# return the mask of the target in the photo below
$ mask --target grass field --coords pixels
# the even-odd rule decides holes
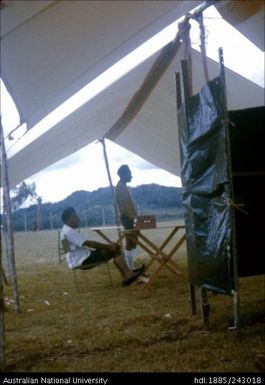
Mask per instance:
[[[6,332],[6,371],[13,372],[207,372],[257,372],[262,370],[260,364],[264,356],[265,337],[264,332],[264,275],[240,279],[241,325],[235,332],[227,329],[232,317],[232,298],[227,296],[209,294],[209,301],[211,305],[210,324],[208,328],[203,326],[200,315],[191,316],[188,299],[188,278],[185,245],[180,250],[176,258],[184,272],[183,276],[175,276],[165,268],[147,292],[142,291],[140,284],[129,287],[120,287],[121,277],[111,262],[111,271],[113,282],[111,287],[104,265],[89,271],[78,272],[78,291],[72,273],[64,264],[58,264],[57,245],[57,231],[44,231],[35,233],[15,233],[17,272],[21,306],[21,313],[14,313],[12,301],[12,290],[10,286],[5,286],[5,294],[7,311],[5,316]],[[163,237],[163,233],[158,240],[158,231],[149,230],[158,243]],[[140,260],[145,261],[146,257],[140,250]],[[97,238],[91,232],[88,237]]]

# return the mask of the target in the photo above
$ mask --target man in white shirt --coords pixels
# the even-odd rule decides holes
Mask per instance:
[[[127,286],[137,280],[138,276],[143,273],[144,267],[135,273],[130,270],[120,252],[120,247],[115,244],[106,244],[86,239],[83,235],[79,233],[76,229],[78,229],[80,224],[80,219],[74,208],[68,207],[62,212],[61,218],[64,224],[61,233],[61,240],[66,239],[67,241],[69,250],[66,254],[67,263],[70,269],[80,268],[84,269],[92,264],[98,264],[104,261],[114,258],[114,262],[124,279],[122,282],[122,286]]]

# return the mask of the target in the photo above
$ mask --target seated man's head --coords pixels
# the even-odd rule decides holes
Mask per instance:
[[[80,223],[80,219],[74,208],[70,207],[68,207],[62,212],[61,217],[63,223],[74,229],[79,227]]]
[[[120,178],[123,182],[130,182],[132,178],[132,174],[130,169],[128,165],[123,165],[118,169],[117,173]]]

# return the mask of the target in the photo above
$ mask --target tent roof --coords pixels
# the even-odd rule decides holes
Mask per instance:
[[[158,31],[184,14],[192,7],[198,5],[198,1],[185,2],[181,1],[46,1],[7,1],[7,6],[1,12],[1,61],[2,75],[14,97],[18,110],[31,128],[48,113],[74,93]]]
[[[125,1],[72,1],[7,1],[8,6],[1,11],[3,21],[1,30],[2,46],[2,75],[8,86],[22,116],[28,123],[30,128],[48,113],[79,89],[126,54],[157,32],[201,2],[195,1]],[[47,132],[9,159],[10,186],[14,187],[19,182],[104,135],[121,114],[131,98],[140,85],[157,55],[154,55]],[[179,176],[178,143],[175,92],[175,72],[180,71],[179,54],[161,79],[139,113],[126,129],[115,141],[130,150],[156,165]],[[264,89],[227,69],[226,75],[229,109],[237,109],[264,105]],[[193,51],[194,87],[195,93],[203,85],[204,81],[199,54]],[[211,77],[218,75],[218,64],[208,60]],[[26,135],[32,135],[30,130]]]
[[[264,0],[254,0],[250,1],[242,0],[237,0],[235,1],[220,1],[220,4],[216,5],[219,12],[221,13],[222,17],[232,25],[240,32],[244,35],[251,41],[259,48],[263,51],[265,50],[264,18]]]

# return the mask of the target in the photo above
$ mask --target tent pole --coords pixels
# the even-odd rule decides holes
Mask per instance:
[[[4,272],[2,264],[2,231],[0,231],[0,372],[3,372],[5,364],[5,321],[4,314],[5,308],[4,295],[3,280],[4,276]]]
[[[200,298],[201,308],[201,312],[203,323],[206,326],[210,325],[209,324],[209,320],[210,304],[208,304],[207,299],[207,293],[206,289],[202,286],[200,288]]]
[[[180,73],[178,71],[176,74],[175,72],[176,92],[176,99],[177,111],[178,119],[180,122],[180,117],[183,106],[182,98],[181,85]],[[190,280],[189,285],[189,299],[192,316],[196,314],[196,298],[195,285],[193,285]],[[184,67],[184,63],[182,63],[183,69]],[[179,144],[181,139],[179,137]],[[181,127],[180,125],[179,128]]]
[[[102,138],[98,141],[102,144],[103,148],[103,152],[106,170],[107,172],[109,183],[111,189],[112,199],[113,204],[115,213],[115,222],[118,228],[120,226],[120,222],[118,212],[117,206],[115,202],[114,189],[113,185],[110,171],[108,158],[106,148],[105,140],[106,139]]]
[[[206,47],[205,42],[205,29],[203,21],[203,13],[201,13],[196,19],[199,24],[200,32],[200,38],[201,42],[200,46],[201,52],[201,56],[203,69],[206,83],[210,82],[209,81],[209,77],[207,63]]]
[[[14,305],[15,311],[20,312],[19,296],[18,289],[16,272],[15,259],[14,239],[13,226],[11,205],[10,198],[10,194],[8,172],[8,168],[6,152],[4,135],[3,131],[2,122],[0,122],[0,129],[1,155],[2,177],[3,194],[4,206],[4,210],[6,214],[7,220],[7,226],[8,242],[7,246],[8,258],[10,264],[11,274],[11,279],[13,291],[14,301]]]
[[[221,90],[222,89],[224,123],[225,129],[225,136],[227,159],[227,169],[229,182],[230,196],[230,200],[234,202],[233,176],[232,171],[231,148],[229,132],[229,121],[227,105],[226,89],[225,76],[225,72],[223,52],[222,48],[219,49],[220,76],[222,84]],[[231,219],[232,234],[231,239],[232,261],[233,265],[233,288],[231,292],[233,296],[233,300],[234,306],[233,305],[234,315],[234,327],[232,328],[237,328],[239,321],[239,298],[238,267],[237,244],[236,232],[235,217],[235,205],[229,202],[230,207]]]
[[[117,228],[118,240],[120,247],[122,256],[124,257],[124,253],[122,240],[122,236],[120,228],[120,221],[119,217],[118,210],[115,200],[114,189],[113,185],[110,171],[108,158],[106,148],[105,138],[100,138],[99,141],[102,145],[103,149],[103,153],[104,157],[105,165],[108,177],[109,183],[111,189],[112,201],[114,209],[115,215],[115,221]]]

